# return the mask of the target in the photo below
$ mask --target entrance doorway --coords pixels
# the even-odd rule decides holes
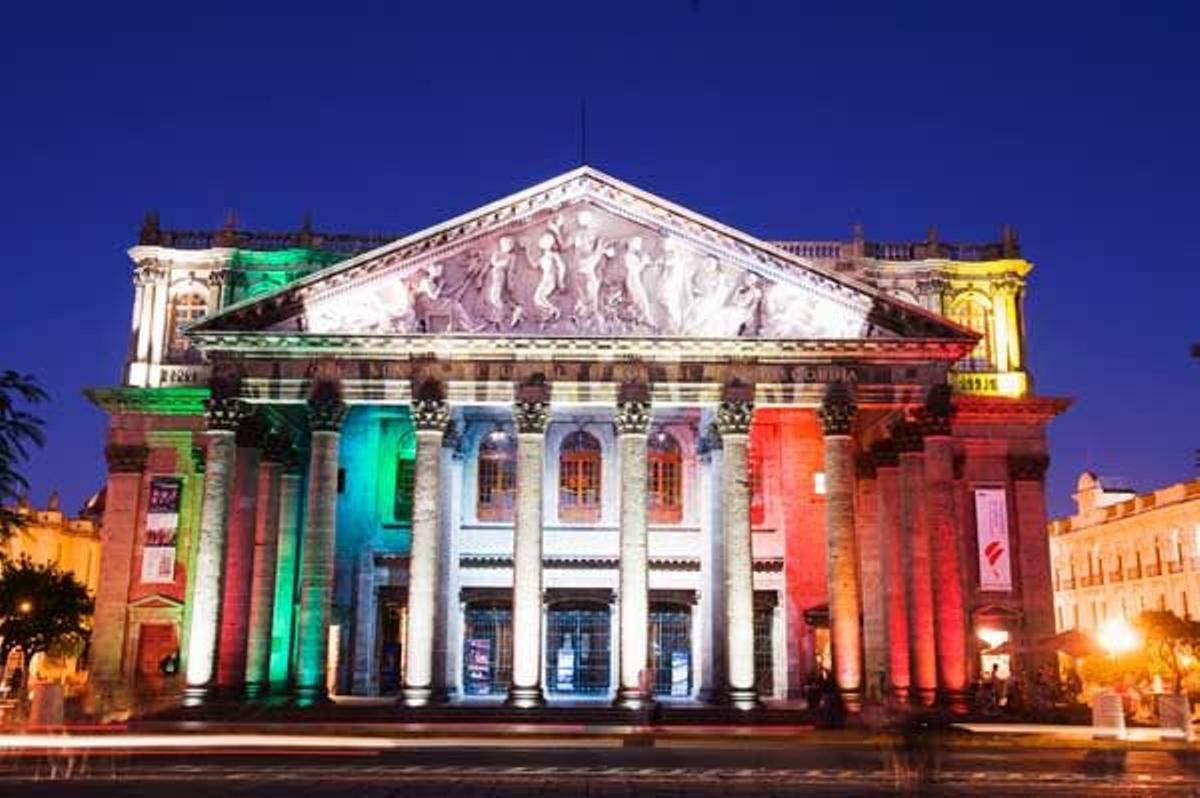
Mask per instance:
[[[161,623],[141,623],[138,635],[136,682],[140,689],[150,692],[159,692],[166,689],[168,681],[175,672],[166,667],[168,659],[176,657],[180,648],[175,624]]]
[[[378,628],[379,632],[378,655],[379,688],[380,695],[394,695],[400,692],[404,683],[404,646],[407,628],[407,608],[405,599],[389,590],[380,590]]]
[[[610,612],[608,606],[588,603],[565,603],[552,606],[547,613],[546,684],[549,692],[560,695],[593,696],[605,695],[609,692],[611,683],[610,632]]]
[[[497,602],[475,602],[467,605],[464,615],[463,659],[463,693],[468,696],[502,695],[507,692],[512,680],[512,613],[510,605]]]
[[[692,695],[691,607],[684,605],[662,603],[652,605],[649,613],[650,633],[650,665],[654,680],[654,694],[660,696],[683,698]]]

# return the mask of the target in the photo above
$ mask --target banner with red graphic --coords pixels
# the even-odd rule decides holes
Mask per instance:
[[[141,583],[170,583],[174,581],[174,576],[182,483],[180,478],[154,478],[151,482],[142,561]]]
[[[980,589],[994,591],[1011,591],[1012,584],[1007,512],[1006,491],[1002,488],[978,488],[974,491],[979,559]]]

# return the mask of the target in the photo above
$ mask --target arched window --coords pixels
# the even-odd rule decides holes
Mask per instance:
[[[599,441],[592,435],[581,429],[566,436],[561,445],[559,463],[560,480],[559,513],[561,520],[572,522],[594,522],[599,520],[601,515],[601,447]]]
[[[993,364],[991,337],[992,333],[991,310],[982,298],[970,294],[955,301],[951,308],[950,320],[981,334],[980,340],[969,356],[959,365],[966,370],[985,371],[991,370]]]
[[[657,431],[649,436],[647,448],[648,474],[648,519],[651,523],[674,524],[682,521],[682,461],[680,445],[672,435],[663,431]]]
[[[512,522],[515,495],[516,455],[516,444],[513,436],[502,429],[496,429],[484,435],[479,448],[477,483],[477,518],[482,521]]]
[[[203,318],[207,312],[207,297],[200,293],[194,292],[180,294],[172,298],[170,310],[170,334],[168,347],[171,354],[181,354],[190,350],[191,346],[183,334],[184,327]]]

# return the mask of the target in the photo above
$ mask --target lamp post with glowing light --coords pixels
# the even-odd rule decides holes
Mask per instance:
[[[1098,636],[1099,643],[1108,653],[1112,659],[1135,650],[1140,644],[1140,638],[1136,630],[1121,616],[1107,620],[1101,627]]]

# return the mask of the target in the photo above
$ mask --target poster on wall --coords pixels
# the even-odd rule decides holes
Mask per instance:
[[[490,692],[492,679],[490,658],[491,640],[484,638],[472,638],[467,640],[467,652],[466,693],[473,695],[485,695]]]
[[[142,583],[174,583],[177,538],[182,489],[182,480],[178,478],[160,478],[151,479],[150,494],[143,551],[141,579]]]
[[[1008,528],[1006,493],[1003,488],[976,488],[974,492],[980,579],[980,589],[992,591],[1011,591],[1012,583]]]

